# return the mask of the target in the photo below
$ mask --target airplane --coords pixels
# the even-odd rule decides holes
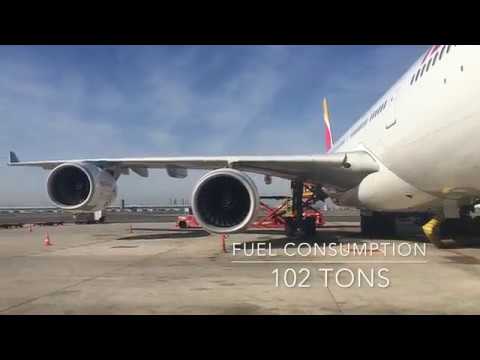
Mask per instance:
[[[350,128],[337,142],[333,142],[327,100],[323,101],[326,152],[322,154],[277,156],[239,156],[112,158],[21,162],[13,151],[8,166],[36,166],[50,171],[47,180],[47,192],[53,203],[64,210],[89,211],[104,209],[115,199],[117,192],[116,182],[121,175],[128,175],[130,171],[147,178],[150,169],[164,168],[171,178],[185,178],[189,169],[209,170],[194,186],[191,203],[194,215],[202,227],[212,233],[226,234],[244,231],[254,219],[259,205],[259,196],[255,183],[246,173],[263,174],[267,185],[273,176],[291,181],[294,217],[287,225],[287,233],[310,235],[316,231],[310,218],[302,218],[302,193],[304,183],[314,184],[316,197],[320,200],[331,199],[339,206],[354,207],[361,210],[361,232],[367,236],[395,235],[395,219],[405,214],[416,214],[421,218],[425,235],[436,247],[444,247],[446,238],[470,232],[475,222],[469,214],[480,201],[480,152],[475,141],[480,134],[480,103],[477,98],[480,93],[480,46],[434,45],[425,52]]]

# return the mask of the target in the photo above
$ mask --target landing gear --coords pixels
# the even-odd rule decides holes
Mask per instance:
[[[314,236],[316,232],[316,221],[315,217],[308,217],[302,220],[302,226],[301,226],[303,234],[306,236]]]
[[[361,229],[362,235],[370,237],[378,237],[376,236],[385,237],[394,236],[396,233],[395,215],[386,213],[374,212],[370,214],[361,214]]]
[[[442,219],[440,216],[436,216],[431,219],[425,224],[421,227],[424,233],[427,238],[435,247],[440,248],[444,248],[445,246],[441,239],[442,238],[441,233],[441,229]]]
[[[297,226],[296,228],[295,220],[292,218],[287,218],[285,222],[285,233],[287,237],[294,237],[297,231]]]
[[[315,216],[308,217],[304,218],[303,215],[304,205],[303,201],[304,185],[303,181],[292,181],[292,210],[293,216],[285,218],[285,230],[287,237],[293,237],[299,235],[302,237],[307,237],[314,236],[316,232],[316,220]]]
[[[285,230],[287,237],[293,237],[296,235],[304,236],[307,237],[314,236],[316,232],[316,219],[313,217],[308,217],[301,220],[300,227],[296,224],[294,219],[286,219]]]
[[[453,242],[458,242],[467,243],[476,237],[480,235],[480,222],[478,218],[472,219],[469,212],[473,211],[473,207],[469,206],[464,206],[459,209],[460,218],[448,218],[446,219],[440,215],[435,216],[422,226],[422,230],[429,241],[436,247],[441,249],[448,247],[447,240],[453,240]]]
[[[453,243],[465,245],[470,244],[480,237],[480,217],[472,219],[471,214],[475,209],[471,206],[463,206],[457,209],[456,218],[447,218],[443,211],[438,211],[436,215],[430,212],[414,213],[410,213],[410,217],[416,218],[415,225],[420,226],[427,240],[436,247],[441,249],[449,247]],[[380,238],[393,237],[402,232],[402,214],[398,213],[387,213],[362,211],[361,216],[361,231],[363,236],[373,238]],[[397,223],[397,216],[399,221]]]

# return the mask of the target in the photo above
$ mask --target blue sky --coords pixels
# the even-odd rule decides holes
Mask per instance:
[[[95,157],[191,155],[266,154],[299,154],[322,153],[324,148],[321,101],[325,95],[329,101],[334,139],[338,138],[426,50],[429,46],[341,46],[0,46],[0,55],[0,176],[2,180],[0,206],[23,205],[50,205],[45,190],[46,171],[33,168],[6,168],[8,150],[14,149],[22,160]],[[171,197],[189,198],[192,186],[203,172],[193,172],[186,180],[169,179],[163,170],[156,170],[146,179],[133,175],[119,179],[119,198],[125,198],[128,203],[156,204],[168,202]],[[268,188],[257,181],[262,194],[287,193],[288,183],[276,179]]]

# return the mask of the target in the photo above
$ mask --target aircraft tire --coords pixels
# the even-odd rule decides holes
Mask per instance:
[[[373,213],[371,216],[367,216],[361,215],[361,231],[362,235],[370,237],[385,236],[394,236],[396,231],[395,226],[395,218],[394,214]]]
[[[315,217],[307,217],[307,218],[303,220],[302,226],[303,232],[305,236],[314,236],[316,232],[316,221]]]
[[[296,230],[295,223],[293,219],[287,218],[285,224],[285,232],[286,236],[290,238],[295,236]]]

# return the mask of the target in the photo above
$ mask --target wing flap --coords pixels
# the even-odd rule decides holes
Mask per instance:
[[[337,153],[331,154],[289,159],[288,158],[272,161],[268,159],[260,160],[240,160],[232,164],[234,168],[245,171],[261,174],[267,174],[288,179],[294,179],[301,178],[307,182],[328,185],[341,191],[347,190],[359,184],[364,177],[371,173],[378,171],[379,168],[377,163],[367,152],[359,151],[360,152],[342,153]]]

